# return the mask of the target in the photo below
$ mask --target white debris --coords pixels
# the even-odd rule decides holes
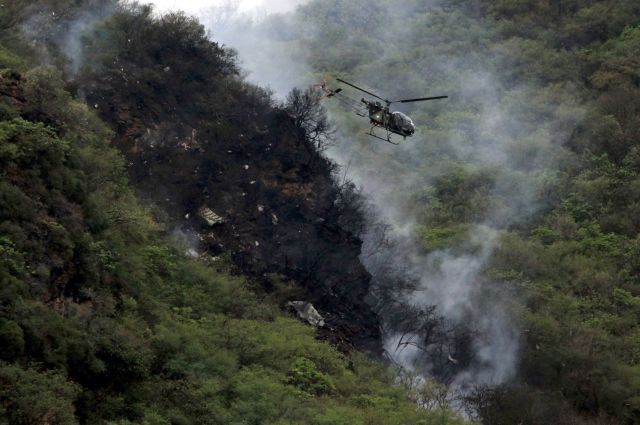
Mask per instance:
[[[272,221],[271,219],[273,225],[277,225],[278,223],[278,218],[276,214],[275,213],[271,213],[271,217]]]
[[[188,212],[187,214],[185,214],[184,218],[187,219],[189,219],[190,215]]]
[[[259,247],[260,243],[257,241],[254,242],[256,247]]]
[[[254,185],[257,181],[256,180],[252,180],[251,182],[250,180],[250,185]]]
[[[166,66],[163,70],[165,71],[163,72],[169,72],[171,70],[170,66]]]
[[[287,303],[287,305],[295,309],[297,313],[300,318],[306,321],[313,326],[318,327],[322,327],[325,323],[323,318],[314,307],[311,303],[306,302],[302,301],[292,301]]]
[[[249,165],[245,164],[244,167],[245,170],[248,170],[249,169]]]
[[[225,219],[217,214],[209,208],[203,205],[198,212],[200,217],[205,220],[208,225],[211,226],[225,222]]]
[[[458,360],[452,357],[451,354],[448,354],[448,361],[455,365],[456,364],[458,364]]]
[[[190,257],[195,258],[199,257],[199,255],[197,251],[195,249],[191,248],[185,253]]]
[[[258,205],[257,208],[259,212],[263,212],[265,207],[262,205]]]

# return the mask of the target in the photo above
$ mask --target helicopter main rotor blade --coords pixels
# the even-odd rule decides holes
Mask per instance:
[[[447,96],[436,96],[434,97],[429,97],[421,98],[409,99],[399,100],[391,102],[392,103],[406,103],[431,100],[444,99],[449,97]]]
[[[372,93],[357,86],[339,78],[336,78],[337,81],[341,82],[350,86],[365,93],[370,95],[383,101],[389,103],[389,101],[380,97],[379,96]]]

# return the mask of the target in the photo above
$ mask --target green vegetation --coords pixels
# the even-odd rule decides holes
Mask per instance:
[[[343,113],[338,114],[347,142],[343,148],[358,174],[397,184],[376,186],[376,193],[399,209],[409,219],[417,219],[413,238],[426,251],[463,249],[467,232],[475,226],[489,225],[501,231],[498,246],[484,270],[485,276],[521,294],[514,313],[521,323],[525,342],[518,370],[518,382],[479,395],[474,399],[481,420],[493,424],[638,423],[640,419],[640,269],[638,262],[640,235],[640,4],[634,0],[572,1],[488,1],[462,0],[386,2],[332,0],[311,2],[297,12],[297,24],[306,30],[294,34],[318,75],[331,74],[355,80],[386,96],[451,95],[446,104],[418,104],[406,109],[423,131],[401,148],[379,146],[358,132],[367,124]]]
[[[387,369],[357,353],[345,354],[314,338],[315,330],[279,310],[281,304],[236,272],[224,258],[190,258],[164,234],[162,223],[151,214],[151,208],[139,201],[129,183],[124,158],[110,143],[113,134],[91,109],[70,94],[62,72],[54,66],[32,66],[38,53],[5,33],[19,30],[7,18],[18,10],[0,10],[3,34],[0,52],[0,206],[0,424],[278,424],[336,425],[341,424],[454,424],[464,422],[445,408],[421,409]],[[51,6],[73,13],[71,2],[51,2]],[[220,50],[214,59],[228,64],[227,52]],[[171,22],[192,25],[178,15]],[[198,90],[197,80],[189,90]]]
[[[223,424],[447,424],[463,422],[447,409],[446,390],[439,384],[398,377],[358,353],[345,354],[315,339],[314,330],[279,310],[286,287],[269,294],[244,277],[224,259],[192,259],[167,238],[154,207],[140,201],[129,184],[124,158],[110,143],[114,136],[92,109],[114,108],[112,128],[138,131],[141,119],[150,117],[162,133],[166,120],[187,121],[224,140],[240,133],[247,121],[228,116],[224,126],[212,125],[211,117],[248,108],[260,123],[277,118],[259,115],[274,104],[266,92],[243,82],[231,51],[204,40],[204,30],[193,20],[177,14],[156,20],[148,7],[128,6],[99,26],[93,37],[84,40],[89,64],[74,79],[69,77],[72,62],[55,42],[70,30],[69,22],[98,5],[98,1],[44,0],[5,2],[0,15],[0,423]],[[377,146],[360,134],[362,122],[338,113],[339,129],[350,138],[346,151],[361,174],[410,184],[379,189],[380,195],[399,207],[400,216],[416,220],[412,238],[423,251],[473,252],[468,236],[481,225],[497,228],[499,240],[482,273],[518,295],[512,307],[524,336],[517,381],[469,394],[479,420],[492,424],[634,424],[640,420],[640,6],[636,0],[502,0],[458,0],[389,2],[356,0],[312,1],[297,11],[292,28],[277,27],[320,76],[327,73],[361,81],[385,95],[450,94],[447,104],[415,104],[408,111],[422,130],[408,147]],[[188,117],[172,107],[185,101],[194,105]],[[93,100],[90,109],[70,93],[86,95]],[[23,28],[39,43],[33,45],[20,36]]]

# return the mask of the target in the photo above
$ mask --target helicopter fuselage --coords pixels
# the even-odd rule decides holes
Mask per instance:
[[[367,106],[370,122],[372,126],[385,128],[389,132],[400,135],[406,138],[412,136],[415,132],[415,126],[412,120],[406,115],[398,111],[390,111],[388,106],[384,106],[381,102],[373,101],[369,101],[363,98],[361,101]]]

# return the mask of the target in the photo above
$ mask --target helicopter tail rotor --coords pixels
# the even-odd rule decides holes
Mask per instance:
[[[334,90],[327,87],[328,82],[327,77],[324,77],[321,83],[317,83],[312,85],[312,87],[316,88],[320,88],[323,92],[323,93],[322,97],[332,97],[341,92],[343,88],[339,88]]]

